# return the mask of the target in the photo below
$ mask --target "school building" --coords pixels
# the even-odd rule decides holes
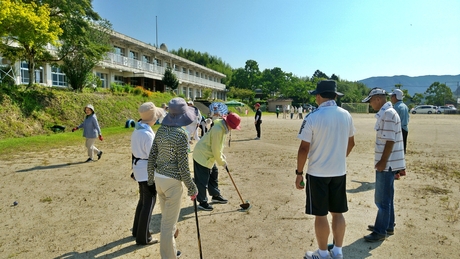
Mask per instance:
[[[173,54],[169,53],[165,44],[161,44],[159,48],[130,37],[126,35],[113,31],[111,34],[111,43],[113,46],[113,51],[107,54],[105,58],[97,65],[93,69],[93,73],[101,79],[103,88],[109,88],[112,83],[127,84],[134,86],[141,86],[148,90],[164,92],[168,90],[165,86],[162,81],[166,68],[170,67],[179,81],[179,86],[177,90],[177,94],[182,94],[188,99],[195,99],[201,97],[204,89],[211,89],[212,93],[210,97],[219,99],[226,100],[226,87],[221,82],[225,75]],[[58,67],[51,64],[44,64],[35,68],[35,79],[36,83],[48,86],[63,87],[67,87],[65,75]],[[13,64],[8,60],[2,58],[0,52],[0,68],[3,72],[0,81],[6,77],[12,78],[16,84],[29,84],[29,74],[27,62],[23,61],[19,61]],[[47,48],[52,52],[56,50],[54,46],[48,44]]]

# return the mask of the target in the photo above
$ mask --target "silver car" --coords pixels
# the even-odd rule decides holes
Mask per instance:
[[[420,105],[413,108],[411,109],[411,113],[414,114],[433,114],[437,113],[437,107],[432,105]]]

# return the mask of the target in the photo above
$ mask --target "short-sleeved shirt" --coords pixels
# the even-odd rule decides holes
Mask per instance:
[[[338,106],[334,100],[330,100],[323,103],[314,111],[305,116],[298,137],[301,140],[310,143],[310,148],[308,156],[308,163],[307,174],[319,177],[332,177],[341,176],[346,174],[346,156],[349,138],[354,136],[355,130],[353,123],[352,117],[348,111]]]
[[[401,121],[398,114],[390,102],[386,102],[375,116],[377,120],[374,128],[376,131],[375,158],[374,165],[378,163],[382,156],[386,142],[391,141],[395,142],[393,146],[393,149],[389,157],[386,165],[384,171],[389,171],[390,167],[392,171],[396,171],[400,170],[405,169],[405,161],[403,141],[402,133],[400,125]]]

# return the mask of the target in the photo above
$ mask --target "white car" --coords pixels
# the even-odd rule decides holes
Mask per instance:
[[[433,114],[437,113],[437,107],[432,105],[420,105],[413,108],[412,108],[410,112],[413,114]]]
[[[452,106],[439,106],[437,110],[438,115],[439,114],[444,113],[451,113],[456,110],[456,108]],[[454,113],[456,112],[453,112],[453,114]]]

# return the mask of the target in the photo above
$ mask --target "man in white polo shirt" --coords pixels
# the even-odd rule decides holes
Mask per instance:
[[[375,169],[375,190],[374,201],[378,209],[377,216],[374,225],[369,225],[368,228],[372,233],[363,237],[368,242],[384,241],[387,235],[393,235],[395,218],[394,207],[394,175],[405,168],[405,162],[403,140],[401,128],[401,121],[397,111],[393,108],[392,103],[386,100],[386,91],[380,88],[373,88],[362,102],[369,102],[371,107],[378,112],[375,116],[377,120],[374,128],[376,131],[375,157],[374,161]]]
[[[313,252],[307,251],[304,258],[309,259],[332,258],[336,259],[343,258],[342,248],[346,225],[343,213],[348,211],[346,191],[346,158],[354,146],[354,136],[355,130],[350,113],[337,105],[335,99],[344,94],[337,92],[336,82],[332,80],[325,80],[318,83],[316,89],[309,94],[315,95],[318,108],[305,116],[298,137],[301,141],[298,151],[295,186],[300,190],[304,189],[303,178],[303,169],[308,158],[308,167],[306,177],[306,214],[315,215],[315,232],[319,249]],[[332,231],[335,244],[329,253],[327,244],[330,230],[327,216],[330,211],[332,218]]]

